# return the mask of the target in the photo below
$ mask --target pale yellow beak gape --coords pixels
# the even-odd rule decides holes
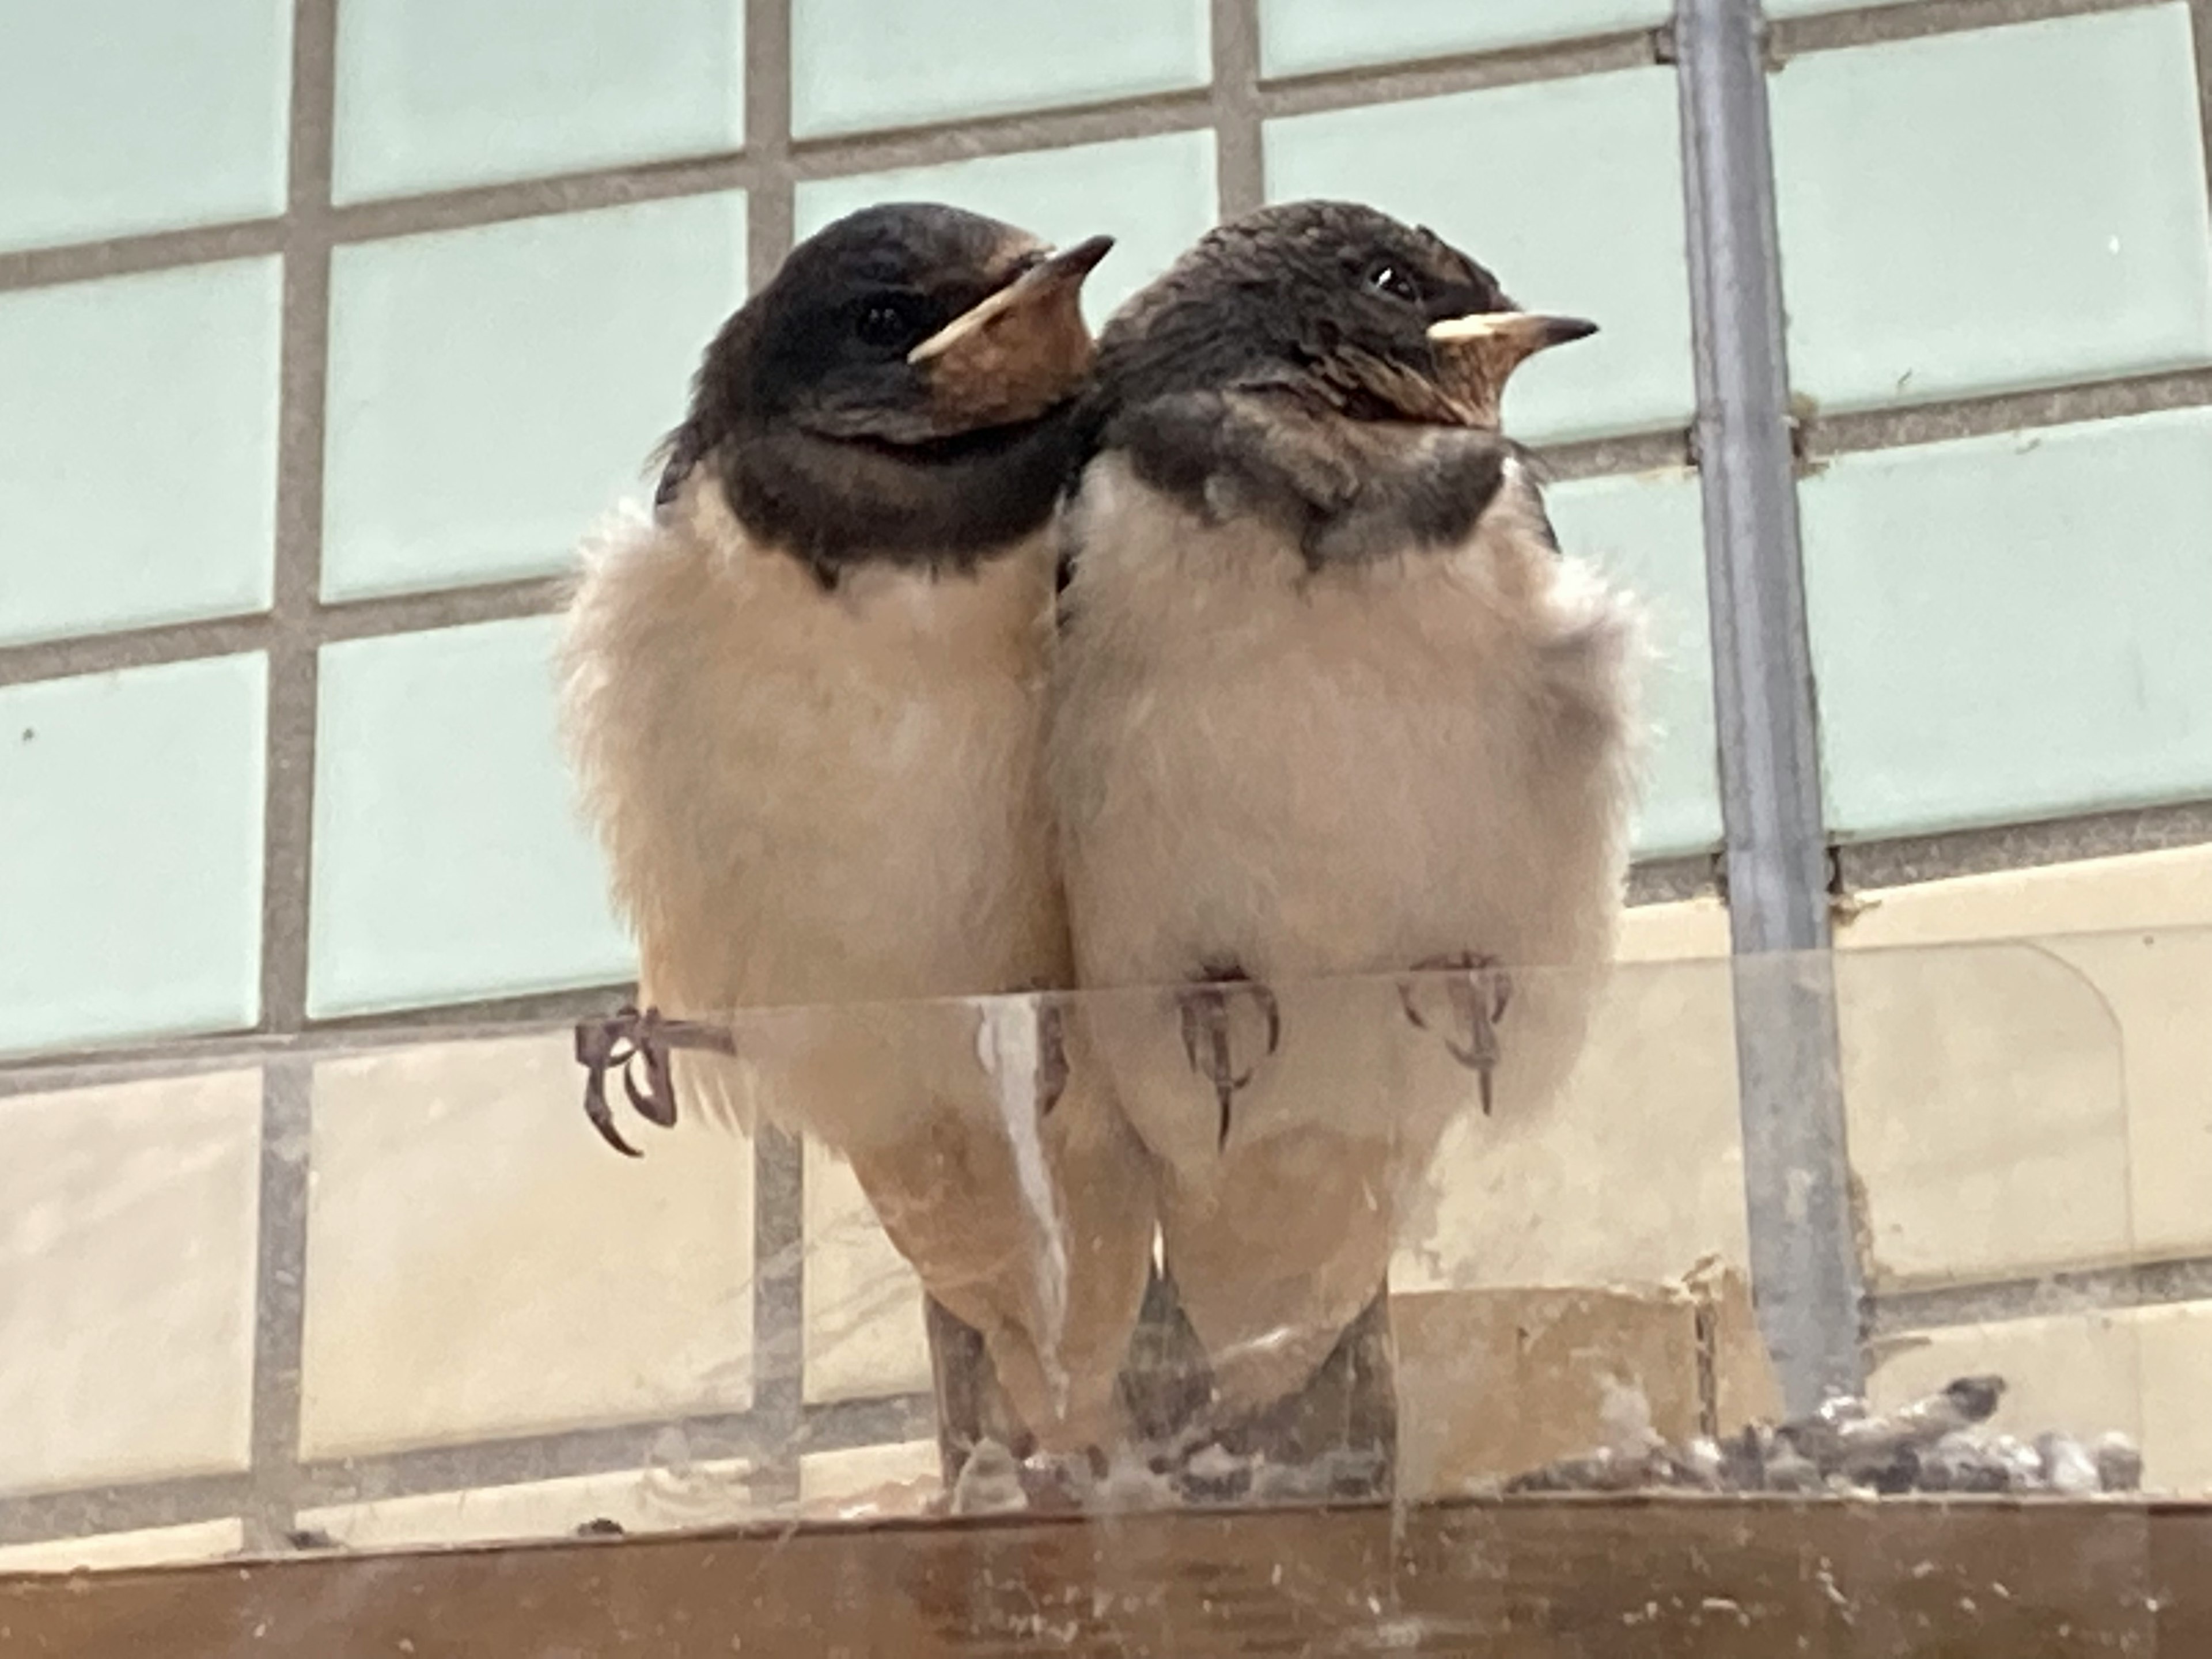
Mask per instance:
[[[1583,319],[1520,312],[1476,313],[1440,320],[1430,325],[1426,336],[1436,348],[1443,381],[1455,407],[1468,425],[1492,429],[1498,428],[1503,392],[1510,375],[1522,362],[1540,351],[1595,335],[1598,325]]]
[[[966,416],[976,427],[1033,419],[1065,398],[1089,371],[1096,350],[1079,306],[1083,281],[1114,246],[1109,236],[1097,236],[1039,260],[911,349],[907,362],[928,374],[933,403],[941,410]]]

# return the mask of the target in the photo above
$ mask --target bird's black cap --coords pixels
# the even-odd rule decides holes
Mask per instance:
[[[697,465],[712,465],[740,522],[762,539],[788,549],[828,580],[854,560],[965,563],[1031,531],[1046,517],[1076,450],[1073,398],[1088,378],[1093,348],[1079,307],[1081,283],[1112,244],[1098,237],[1056,254],[1017,227],[941,204],[900,204],[872,207],[838,221],[797,246],[772,279],[726,322],[704,355],[687,418],[671,437],[659,499],[668,502]]]

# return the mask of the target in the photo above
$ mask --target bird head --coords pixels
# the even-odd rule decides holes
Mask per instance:
[[[1264,208],[1213,230],[1112,320],[1102,338],[1100,374],[1121,404],[1192,389],[1291,392],[1354,419],[1419,422],[1497,430],[1504,386],[1515,369],[1536,352],[1595,333],[1596,325],[1582,319],[1523,312],[1489,270],[1425,228],[1407,225],[1364,204],[1307,200]]]
[[[962,563],[1012,541],[1044,522],[1076,449],[1075,397],[1089,376],[1095,349],[1079,307],[1083,281],[1112,246],[1099,236],[1056,252],[1015,226],[939,204],[903,204],[872,207],[838,221],[798,246],[770,281],[731,318],[706,351],[686,420],[671,438],[659,499],[669,501],[697,465],[712,465],[738,521],[763,540],[787,546],[825,575],[855,560]]]

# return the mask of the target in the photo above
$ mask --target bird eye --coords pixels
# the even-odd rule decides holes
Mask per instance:
[[[860,311],[855,330],[863,343],[872,348],[884,349],[903,349],[916,343],[926,331],[917,303],[908,298],[896,296],[872,300]]]
[[[1421,288],[1415,279],[1396,264],[1383,261],[1370,268],[1365,279],[1367,285],[1375,290],[1406,302],[1419,305],[1423,298]]]

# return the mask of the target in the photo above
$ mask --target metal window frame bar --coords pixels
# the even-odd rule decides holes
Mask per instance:
[[[1736,951],[1747,956],[1826,942],[1827,851],[1805,771],[1809,697],[1787,468],[1787,408],[1775,400],[1779,320],[1759,50],[1786,56],[2162,0],[1921,0],[1780,21],[1765,36],[1753,0],[1680,0],[1674,25],[1591,39],[1268,81],[1259,71],[1257,0],[1211,0],[1214,58],[1209,85],[1140,98],[797,143],[790,136],[790,0],[746,0],[744,149],[343,205],[330,201],[337,0],[295,0],[287,208],[283,216],[0,253],[0,293],[248,257],[284,258],[276,599],[268,611],[0,647],[0,684],[254,651],[270,659],[262,1032],[277,1043],[306,1032],[371,1032],[598,1006],[599,990],[495,999],[368,1019],[308,1020],[305,1006],[318,647],[334,641],[544,614],[558,605],[563,580],[550,576],[330,605],[319,595],[324,393],[331,252],[343,244],[734,189],[747,191],[749,277],[764,282],[792,244],[796,184],[895,167],[1188,131],[1214,133],[1220,208],[1232,213],[1261,199],[1263,122],[1285,117],[1675,61],[1682,85],[1700,380],[1697,426],[1555,448],[1545,459],[1565,478],[1632,472],[1703,459],[1729,849],[1723,857]],[[275,1547],[301,1507],[649,1467],[662,1420],[304,1464],[297,1458],[310,1060],[265,1059],[252,1462],[249,1470],[0,1499],[0,1543],[240,1516],[254,1547]],[[795,1495],[797,1455],[927,1435],[926,1395],[811,1406],[799,1386],[804,1307],[803,1162],[794,1143],[766,1134],[756,1146],[754,1409],[679,1424],[708,1455],[749,1455],[764,1494]],[[1841,1152],[1823,1117],[1833,1092],[1833,998],[1825,987],[1800,988],[1784,1011],[1739,1002],[1739,1039],[1778,1012],[1805,1018],[1799,1041],[1752,1040],[1744,1054],[1745,1124],[1770,1142],[1751,1179],[1755,1267],[1800,1288],[1763,1310],[1784,1333],[1795,1399],[1850,1370],[1803,1332],[1858,1296],[1834,1257],[1843,1194],[1830,1179],[1816,1245],[1778,1237],[1777,1182],[1796,1152]],[[2212,371],[2191,371],[1810,421],[1798,434],[1809,464],[1852,450],[2212,402]],[[1847,875],[1905,879],[2212,840],[2212,802],[1848,847],[1838,854]],[[1886,1334],[2038,1301],[2031,1288],[2003,1285],[1888,1294],[1867,1304],[1869,1328]],[[2074,1292],[2142,1304],[2202,1294],[2210,1261],[2159,1264],[2069,1278]],[[1664,860],[1638,871],[1638,898],[1680,898],[1710,885],[1705,860]],[[2212,0],[2192,0],[2207,143],[2212,144]],[[86,1057],[99,1061],[190,1060],[190,1045],[152,1042]],[[0,1079],[0,1097],[36,1088],[42,1065]],[[1793,1108],[1804,1083],[1820,1111]],[[1820,1256],[1802,1279],[1790,1253]],[[1710,111],[1717,142],[1694,139]]]
[[[1830,893],[1817,727],[1802,574],[1766,78],[1766,33],[1758,0],[1679,0],[1675,15],[1698,411],[1697,447],[1703,490],[1730,929],[1736,961],[1734,996],[1751,1275],[1760,1325],[1792,1412],[1810,1411],[1829,1393],[1863,1390],[1863,1291],[1845,1135],[1837,1005],[1828,960]]]

